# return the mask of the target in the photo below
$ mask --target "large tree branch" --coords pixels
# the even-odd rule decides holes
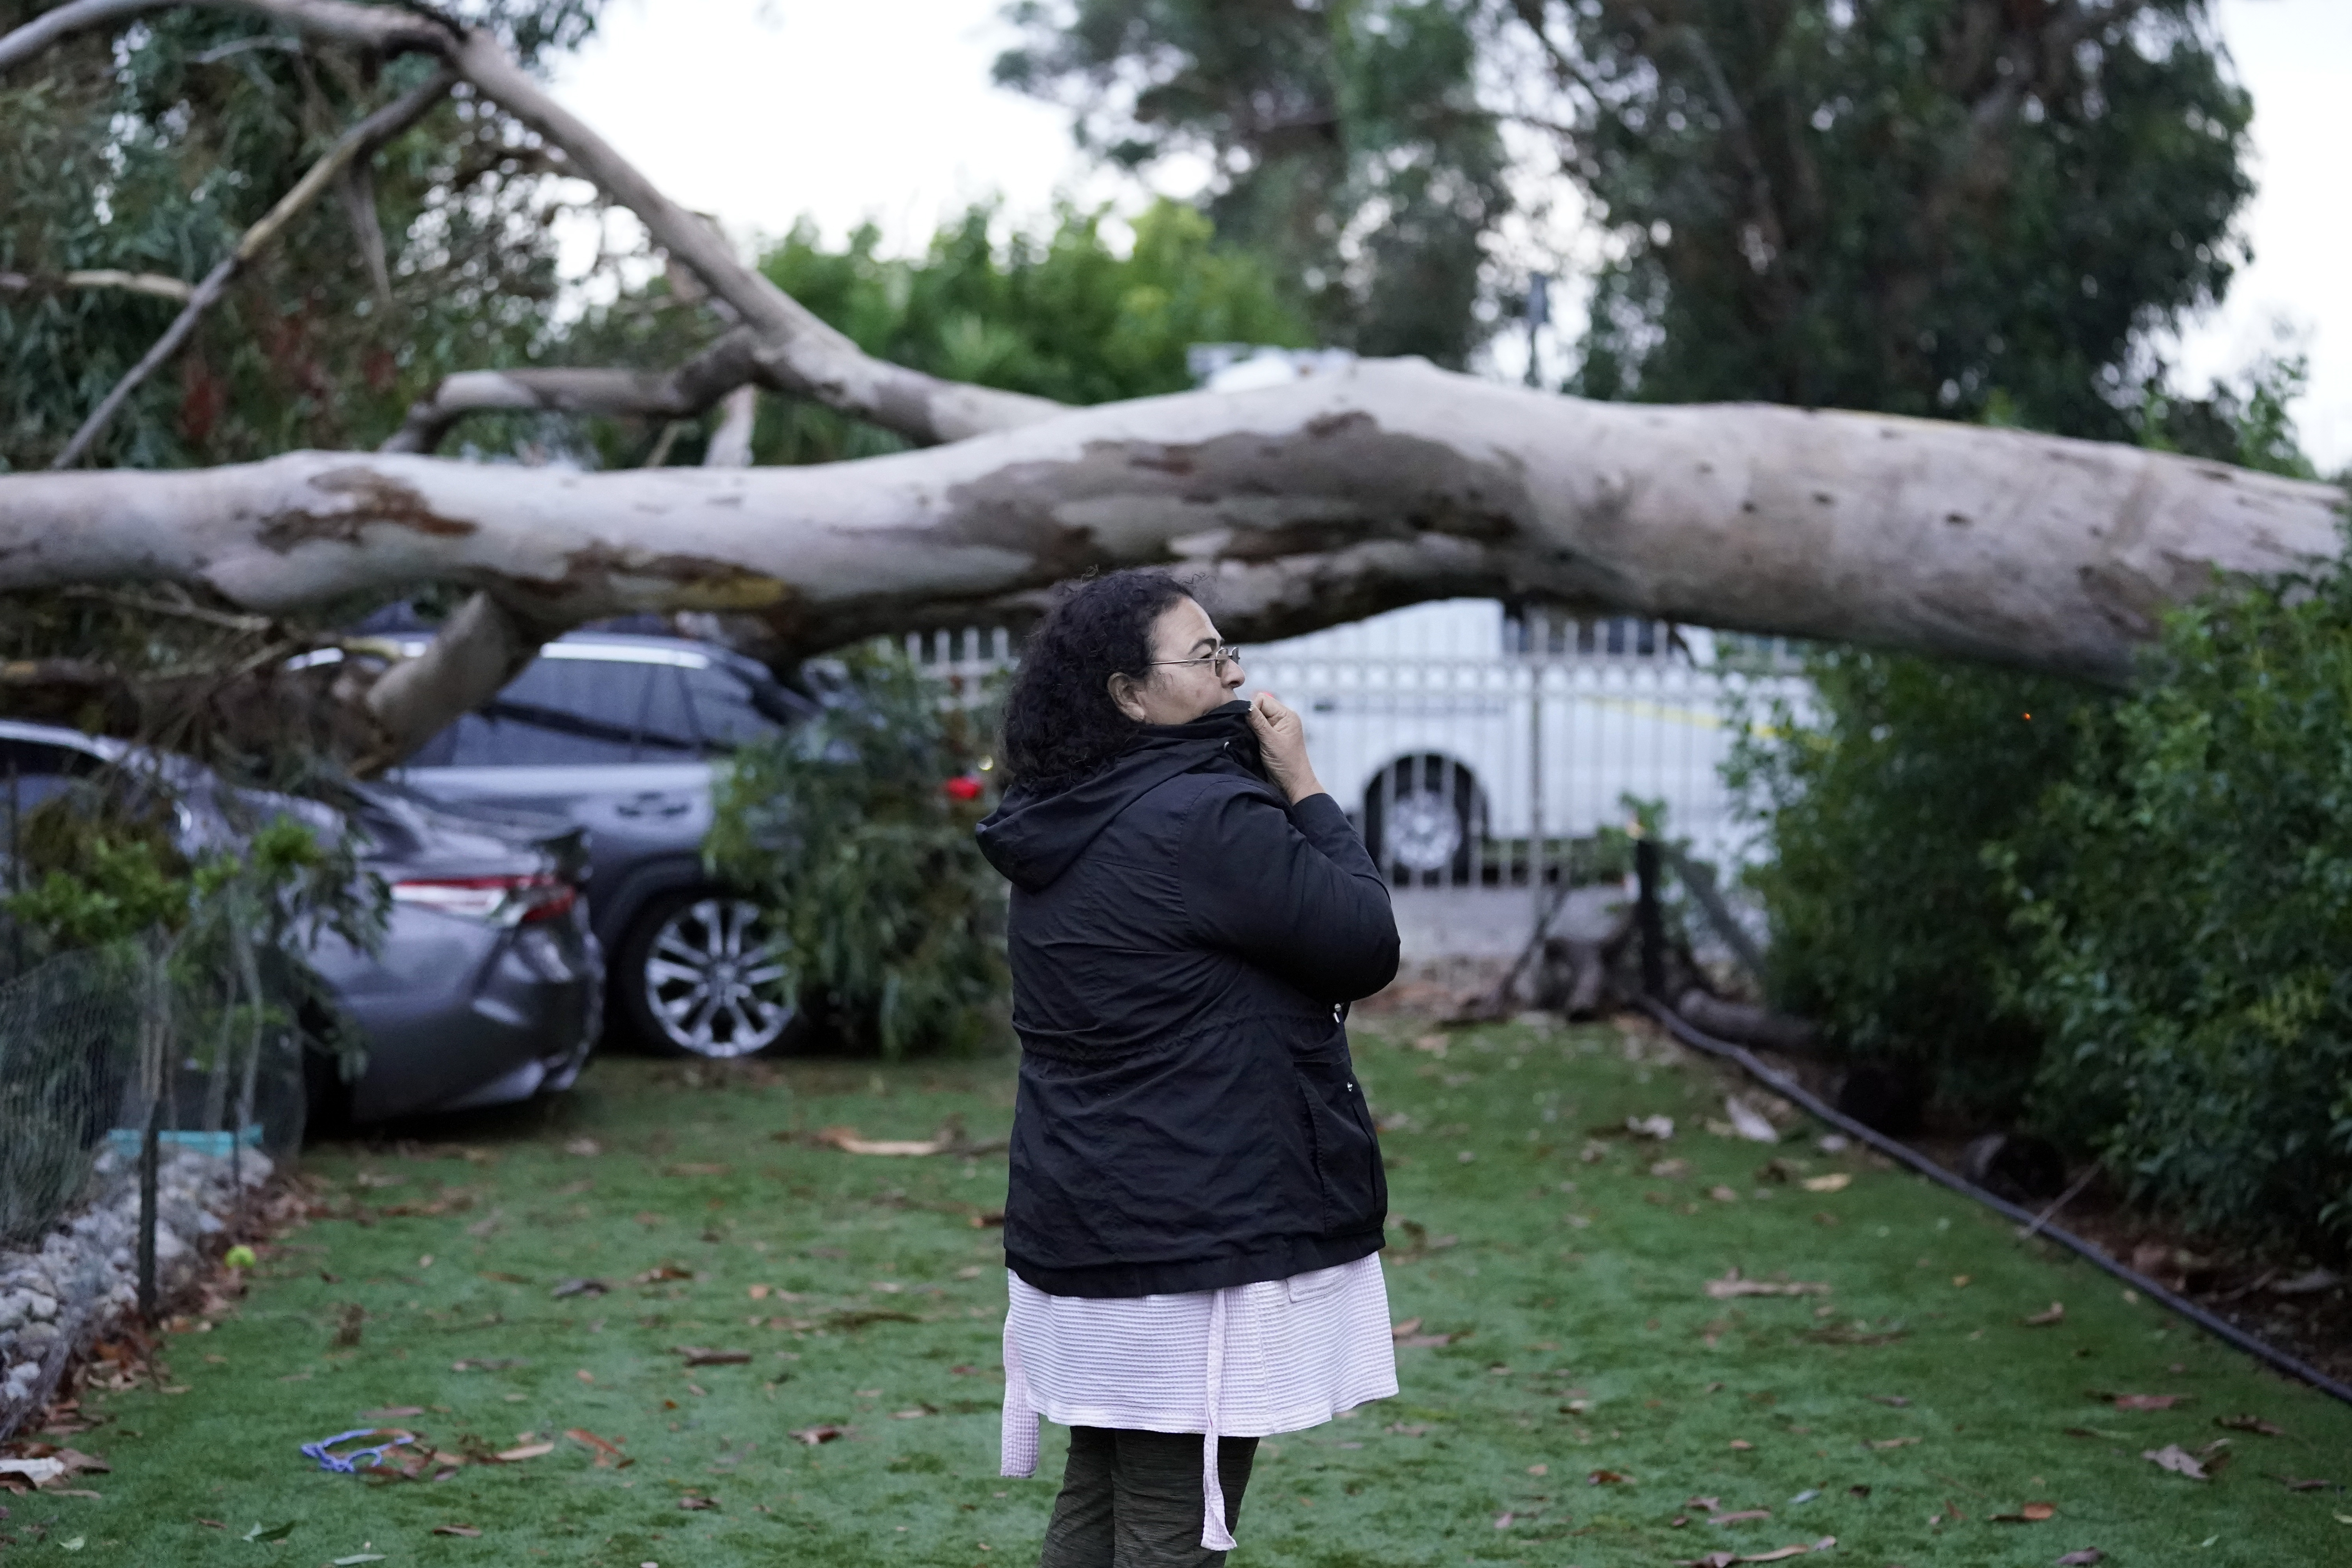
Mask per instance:
[[[667,374],[598,368],[560,368],[466,372],[445,378],[429,395],[412,406],[401,428],[382,445],[381,451],[431,453],[457,421],[477,411],[541,412],[692,419],[761,374],[755,341],[748,331],[740,329],[726,335],[694,358]]]
[[[264,216],[246,231],[236,248],[194,288],[175,320],[92,412],[50,465],[55,469],[69,468],[89,451],[130,395],[185,344],[207,310],[217,301],[238,271],[276,239],[287,226],[354,163],[410,127],[447,92],[455,78],[444,69],[351,127]]]
[[[1047,424],[924,452],[809,468],[661,469],[593,474],[315,452],[206,472],[0,476],[0,589],[167,578],[265,613],[433,579],[482,588],[530,624],[555,626],[633,609],[755,611],[784,647],[803,650],[996,604],[1098,566],[1173,561],[1233,577],[1269,625],[1329,624],[1386,604],[1454,593],[1528,595],[1717,626],[1969,656],[2109,680],[2124,679],[2158,611],[2228,573],[2277,573],[2336,555],[2339,495],[2332,489],[2159,453],[1958,425],[1750,405],[1671,407],[1593,404],[1493,385],[1408,362],[1368,362],[1345,374],[1244,395],[1192,394],[1075,411]]]

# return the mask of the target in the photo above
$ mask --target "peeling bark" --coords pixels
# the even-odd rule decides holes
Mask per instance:
[[[631,610],[748,611],[766,622],[779,648],[809,652],[871,633],[1020,606],[1050,584],[1094,568],[1162,562],[1200,572],[1234,625],[1259,636],[1335,623],[1396,604],[1458,594],[1520,595],[1735,629],[1900,647],[2119,681],[2162,606],[2198,592],[2219,573],[2276,573],[2334,556],[2339,545],[2336,490],[2165,454],[1959,425],[1751,405],[1675,407],[1584,403],[1480,382],[1406,360],[1248,394],[1189,394],[1070,412],[1039,426],[925,451],[810,468],[660,469],[593,474],[459,464],[416,457],[308,453],[205,472],[0,476],[0,589],[169,578],[267,613],[433,579],[486,589],[527,622],[553,627]]]

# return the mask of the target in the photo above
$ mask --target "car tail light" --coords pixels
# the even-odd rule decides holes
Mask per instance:
[[[460,916],[502,925],[526,924],[554,919],[571,910],[579,894],[572,884],[542,873],[468,878],[405,879],[392,885],[394,901],[435,909]]]

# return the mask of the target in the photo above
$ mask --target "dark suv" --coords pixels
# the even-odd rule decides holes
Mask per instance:
[[[800,723],[817,705],[775,680],[761,665],[714,645],[665,637],[579,631],[554,642],[492,701],[440,733],[394,776],[420,794],[455,804],[498,805],[557,815],[589,829],[591,923],[609,956],[609,990],[618,1017],[648,1047],[667,1054],[737,1058],[776,1047],[799,1032],[782,951],[755,903],[709,878],[700,849],[712,816],[713,765],[741,742]]]

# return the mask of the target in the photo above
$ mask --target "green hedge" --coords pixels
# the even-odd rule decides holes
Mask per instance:
[[[2011,672],[1847,650],[1814,660],[1821,703],[1812,721],[1755,725],[1737,759],[1738,780],[1769,826],[1773,858],[1751,876],[1770,910],[1775,1000],[1824,1020],[1839,1047],[1857,1057],[1906,1057],[1934,1068],[1947,1098],[1977,1116],[2020,1119],[2100,1158],[2144,1200],[2208,1227],[2343,1247],[2352,1236],[2352,571],[2269,584],[2231,585],[2168,616],[2136,690],[2116,696]]]

